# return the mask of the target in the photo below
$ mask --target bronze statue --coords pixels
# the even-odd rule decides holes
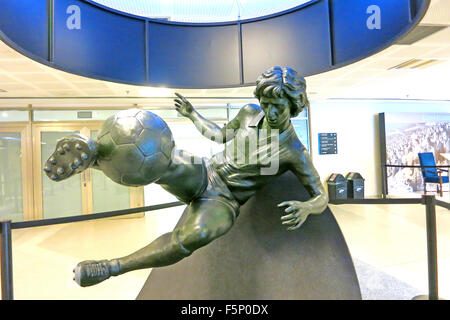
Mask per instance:
[[[204,136],[216,142],[226,144],[224,151],[215,155],[210,159],[200,158],[175,148],[169,129],[162,119],[148,111],[133,109],[107,120],[96,141],[79,135],[70,136],[58,142],[56,151],[49,159],[44,169],[49,177],[57,182],[91,167],[102,170],[108,177],[121,184],[133,186],[157,183],[188,205],[186,214],[172,232],[164,234],[145,247],[125,257],[110,260],[86,261],[79,263],[74,270],[75,274],[74,280],[81,286],[91,286],[107,279],[133,270],[171,265],[190,255],[196,250],[223,235],[232,227],[239,214],[239,208],[261,187],[288,170],[295,174],[311,195],[311,199],[307,201],[284,201],[277,206],[286,208],[280,222],[290,230],[298,229],[310,214],[320,214],[326,209],[328,198],[307,151],[298,138],[289,119],[298,115],[308,104],[305,79],[290,68],[273,67],[258,77],[254,93],[261,105],[249,104],[241,109],[236,117],[222,128],[201,116],[183,95],[176,94],[175,107],[178,112],[191,120]]]

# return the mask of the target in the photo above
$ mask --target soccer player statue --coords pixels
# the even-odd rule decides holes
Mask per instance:
[[[307,201],[286,201],[279,204],[285,210],[280,222],[290,231],[300,227],[310,214],[320,214],[327,208],[328,198],[307,151],[298,138],[289,119],[298,115],[308,104],[305,80],[289,67],[282,68],[277,66],[266,71],[257,80],[254,94],[261,105],[249,104],[241,109],[235,118],[222,128],[201,116],[194,108],[189,101],[179,94],[175,101],[175,108],[182,115],[190,119],[204,136],[216,142],[226,144],[224,151],[216,154],[210,159],[196,157],[175,148],[166,124],[160,118],[148,111],[142,110],[133,113],[148,130],[144,135],[126,125],[120,127],[120,119],[106,121],[102,130],[105,134],[109,129],[114,139],[136,143],[141,150],[157,150],[139,163],[140,171],[132,172],[133,161],[132,149],[119,149],[104,134],[95,141],[79,135],[66,138],[59,141],[55,152],[49,159],[44,169],[51,180],[60,181],[91,167],[101,170],[114,181],[127,185],[143,185],[153,182],[158,184],[188,205],[185,213],[173,231],[162,235],[143,248],[127,256],[110,260],[88,261],[80,262],[74,269],[76,282],[82,287],[94,285],[114,276],[138,269],[161,267],[173,264],[189,256],[196,250],[225,234],[233,225],[239,214],[239,209],[257,190],[288,170],[293,172],[312,197]],[[160,138],[150,132],[161,132]],[[125,173],[119,171],[125,165]],[[152,130],[152,126],[159,130]]]

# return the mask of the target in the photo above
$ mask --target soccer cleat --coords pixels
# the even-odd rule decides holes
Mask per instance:
[[[119,266],[117,260],[110,260],[112,261],[104,260],[97,261],[92,260],[80,262],[73,271],[75,272],[74,281],[82,287],[92,286],[110,278],[110,277],[118,274]]]
[[[68,178],[75,174],[82,172],[95,162],[97,155],[97,147],[95,141],[85,136],[79,134],[75,134],[66,137],[58,141],[57,143],[55,152],[51,155],[44,166],[44,170],[47,176],[54,181],[60,181]]]

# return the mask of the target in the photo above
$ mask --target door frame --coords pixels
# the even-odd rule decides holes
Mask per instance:
[[[23,220],[34,220],[34,214],[33,205],[34,201],[33,194],[33,182],[30,178],[33,172],[32,157],[31,127],[32,126],[28,122],[0,122],[0,132],[19,132],[21,135],[21,152],[20,156],[21,160],[22,189],[22,198]]]
[[[70,122],[36,122],[32,123],[33,162],[34,198],[34,215],[35,219],[44,219],[43,210],[43,194],[42,177],[43,179],[42,171],[43,165],[42,161],[41,134],[43,132],[66,131],[79,131],[81,134],[86,133],[87,129],[83,128],[91,125],[85,122],[75,121]],[[85,186],[83,186],[85,176],[85,172],[80,175],[81,185],[82,209],[82,214],[88,213],[88,197]]]

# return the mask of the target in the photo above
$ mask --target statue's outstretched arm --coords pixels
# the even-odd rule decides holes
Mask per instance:
[[[178,98],[174,100],[176,110],[182,115],[190,119],[194,124],[201,134],[207,138],[218,143],[225,143],[234,137],[236,132],[240,125],[239,121],[238,116],[231,121],[225,126],[221,129],[218,125],[211,121],[206,119],[197,112],[189,101],[179,93],[175,93]]]
[[[303,202],[295,200],[282,202],[277,206],[281,207],[285,207],[285,215],[281,217],[282,224],[288,226],[287,230],[294,230],[300,227],[306,220],[309,214],[320,214],[326,209],[328,202],[328,197],[322,184],[319,176],[313,165],[309,155],[305,148],[301,145],[301,149],[294,151],[291,162],[291,171],[297,176],[299,180],[305,187],[312,197],[310,200]]]

